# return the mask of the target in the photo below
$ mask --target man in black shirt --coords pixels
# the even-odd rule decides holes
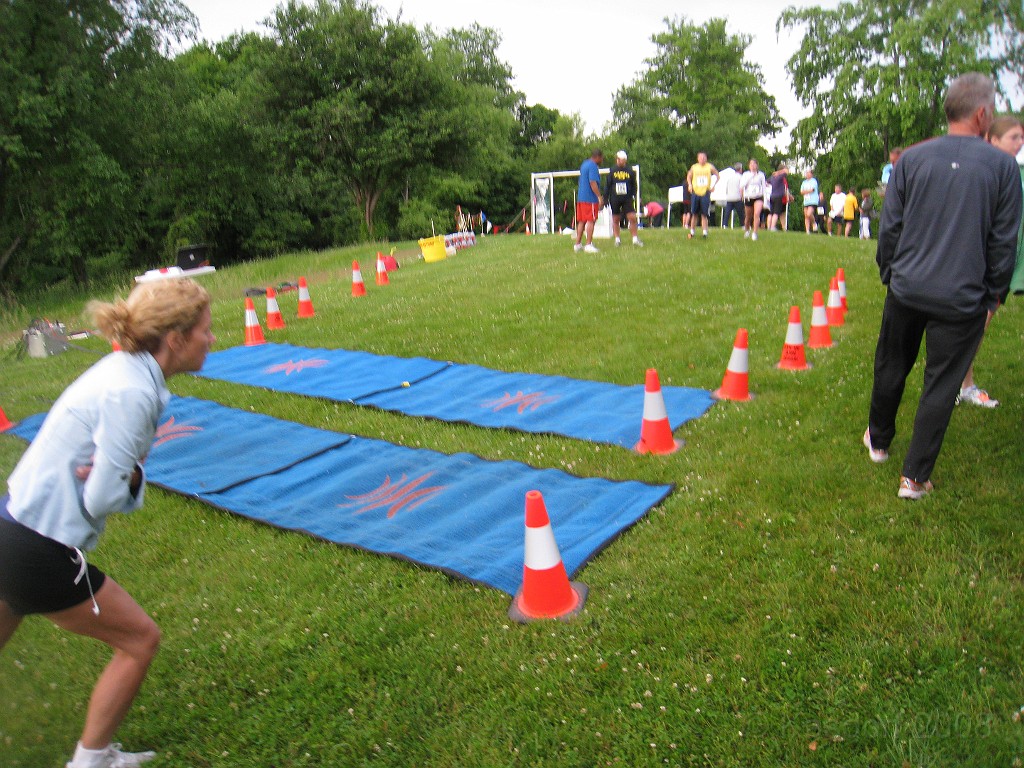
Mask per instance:
[[[871,459],[877,463],[887,460],[906,379],[919,354],[922,336],[927,346],[923,388],[900,481],[898,497],[917,500],[933,489],[930,479],[964,377],[983,334],[987,319],[1005,297],[1015,263],[1016,241],[1022,206],[1020,175],[1013,158],[983,140],[994,116],[994,85],[988,76],[971,72],[952,81],[944,103],[949,133],[907,149],[894,167],[885,195],[876,255],[882,283],[888,286],[876,351],[868,429],[862,438]]]
[[[616,165],[609,172],[605,190],[605,197],[611,207],[612,221],[612,227],[616,246],[620,246],[620,221],[625,215],[632,237],[632,241],[635,246],[642,247],[643,243],[638,236],[638,227],[635,206],[637,187],[635,174],[633,170],[626,165],[627,159],[627,153],[621,149],[616,155]]]

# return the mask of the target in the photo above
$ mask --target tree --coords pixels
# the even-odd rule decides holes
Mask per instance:
[[[0,4],[0,28],[4,31],[0,52],[0,275],[6,285],[44,285],[69,277],[81,284],[88,282],[91,265],[106,269],[127,263],[137,230],[133,180],[139,167],[130,150],[138,75],[160,59],[166,38],[187,36],[195,26],[192,15],[178,0],[79,0],[73,4],[56,0],[9,0]]]
[[[350,201],[355,203],[367,235],[374,236],[377,207],[383,197],[396,209],[402,187],[418,165],[425,163],[440,167],[457,159],[465,147],[464,135],[452,115],[457,108],[456,86],[426,55],[417,30],[407,24],[379,20],[377,8],[352,0],[319,0],[313,7],[291,0],[277,8],[270,22],[276,48],[267,72],[270,87],[269,113],[280,133],[287,172],[306,184],[309,191],[304,204],[315,230],[321,234],[323,246],[330,243],[323,225]]]
[[[703,150],[718,164],[732,163],[752,156],[761,137],[775,135],[783,126],[772,96],[766,93],[760,67],[745,60],[744,54],[752,39],[748,35],[729,35],[724,19],[712,19],[700,27],[679,18],[665,21],[667,29],[652,36],[657,52],[645,62],[646,70],[632,83],[619,89],[613,101],[613,124],[616,138],[651,171],[644,176],[661,189],[681,183],[697,152]]]
[[[812,160],[825,153],[821,164],[843,182],[874,183],[891,147],[911,144],[942,132],[945,122],[941,104],[950,79],[969,70],[992,74],[1001,88],[1020,89],[1024,14],[1021,3],[1008,0],[855,0],[841,3],[836,9],[788,7],[778,19],[777,29],[804,29],[802,44],[787,63],[797,97],[813,112],[794,126],[791,153]]]

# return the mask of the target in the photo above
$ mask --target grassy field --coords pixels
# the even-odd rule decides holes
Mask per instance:
[[[874,346],[883,297],[870,243],[794,233],[765,234],[757,244],[717,230],[707,242],[687,240],[677,229],[646,233],[646,249],[604,247],[598,255],[573,254],[566,237],[495,237],[436,265],[407,258],[387,289],[373,286],[373,246],[299,255],[224,269],[202,280],[212,290],[219,348],[243,343],[243,289],[307,276],[317,318],[294,321],[295,293],[280,297],[289,326],[274,341],[468,362],[496,368],[636,384],[655,366],[663,384],[718,388],[739,327],[749,328],[752,403],[720,403],[676,433],[687,445],[673,456],[651,457],[604,445],[435,422],[187,377],[172,379],[171,390],[320,427],[448,452],[463,451],[591,476],[676,483],[676,492],[579,572],[591,590],[585,611],[571,623],[514,624],[507,619],[509,596],[404,562],[272,529],[152,488],[143,511],[114,519],[92,560],[126,587],[162,626],[163,648],[118,738],[129,748],[159,750],[154,768],[346,766],[1019,766],[1024,758],[1020,481],[1022,457],[1024,302],[1012,299],[993,321],[977,363],[977,379],[1004,403],[998,409],[957,408],[934,477],[936,493],[917,504],[896,499],[898,476],[920,387],[920,364],[911,376],[889,464],[871,465],[860,442],[866,423]],[[64,765],[79,733],[85,701],[107,654],[99,644],[64,634],[38,618],[27,620],[0,657],[0,765],[32,767]],[[43,410],[97,356],[79,350],[43,360],[18,356],[11,341],[0,353],[0,405],[13,420]],[[800,305],[808,334],[811,298],[842,265],[847,277],[850,311],[830,350],[808,350],[809,372],[776,371],[791,305]],[[10,340],[34,316],[47,316],[80,328],[85,297],[53,295],[2,310],[0,333]],[[7,477],[25,446],[13,437],[0,437],[0,477]],[[369,280],[367,298],[351,298],[349,266],[358,257]],[[83,345],[102,353],[102,339]]]

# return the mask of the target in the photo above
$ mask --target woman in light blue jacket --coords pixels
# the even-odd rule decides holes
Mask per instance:
[[[76,752],[68,768],[101,768],[138,765],[156,755],[152,752],[126,753],[111,741],[139,689],[160,642],[158,626],[120,585],[87,561],[84,552],[94,549],[111,513],[136,511],[143,503],[145,485],[143,464],[169,396],[165,381],[177,373],[200,370],[213,342],[209,294],[192,280],[171,280],[138,285],[126,300],[110,304],[94,302],[89,306],[102,333],[121,347],[92,366],[60,396],[8,480],[8,496],[0,497],[0,649],[9,640],[27,614],[41,614],[65,630],[101,640],[113,649],[113,657],[95,685]]]

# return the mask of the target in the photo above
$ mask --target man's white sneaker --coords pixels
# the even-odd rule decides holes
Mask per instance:
[[[644,243],[637,237],[634,237],[632,242],[634,246],[639,247],[644,247]]]
[[[583,250],[584,246],[580,243],[575,243],[573,247],[574,252],[580,252]]]
[[[758,234],[755,232],[754,232],[751,237],[752,241],[757,241],[758,239]]]
[[[887,450],[877,449],[877,450],[872,447],[870,437],[870,431],[868,428],[863,435],[863,443],[868,450],[869,456],[872,462],[877,463],[884,463],[889,457]]]
[[[743,236],[745,237],[743,238],[749,238],[751,234],[752,233],[748,230],[744,230]]]
[[[994,408],[999,405],[999,401],[991,398],[986,391],[973,385],[965,389],[962,389],[956,399],[956,404],[967,403],[985,408]]]
[[[123,752],[119,743],[110,743],[101,754],[94,757],[90,768],[136,768],[156,757],[156,753],[152,751],[138,752]],[[83,764],[74,760],[66,764],[66,768],[78,768]]]
[[[930,480],[923,483],[918,483],[905,476],[901,476],[898,497],[903,499],[918,500],[933,491],[934,487]]]
[[[620,238],[616,237],[614,243],[616,247],[619,247],[621,245],[621,241]]]
[[[594,253],[599,253],[599,249],[592,244],[587,244],[583,249],[584,252],[593,254]]]

